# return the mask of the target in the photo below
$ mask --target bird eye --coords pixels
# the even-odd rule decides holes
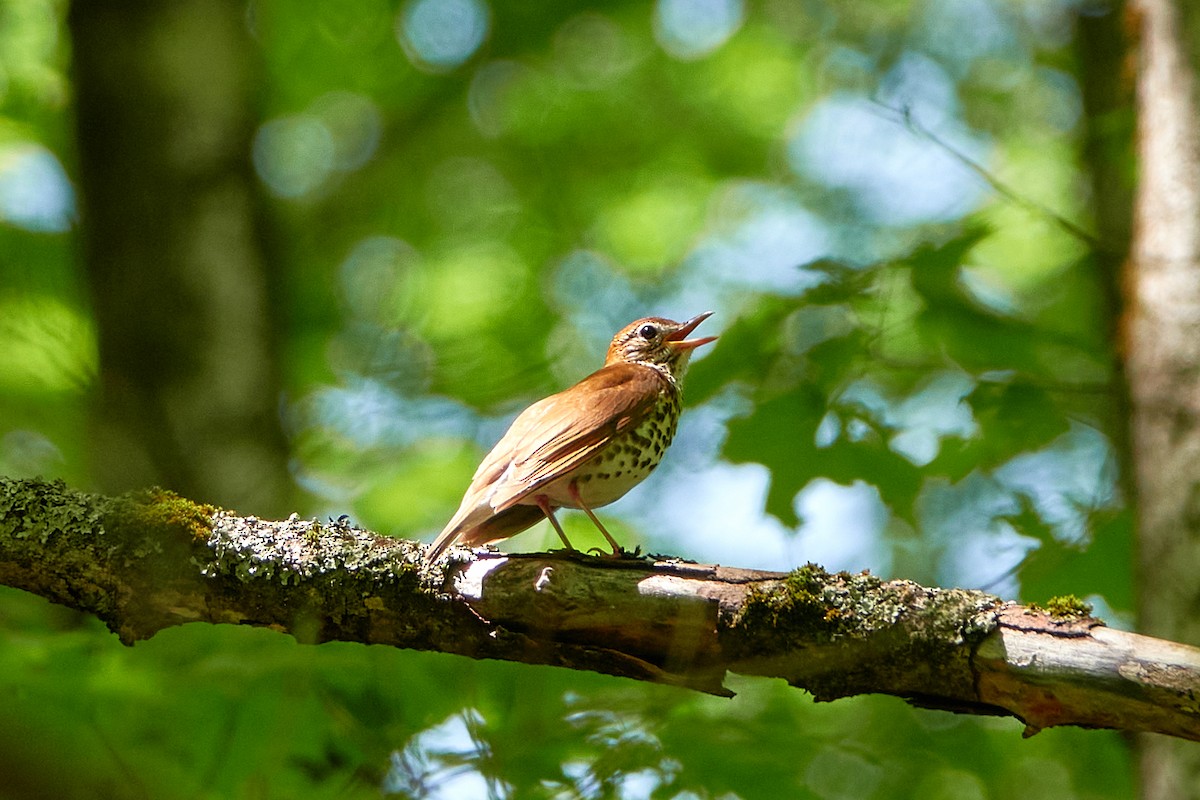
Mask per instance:
[[[659,331],[657,327],[651,324],[648,324],[641,327],[638,332],[640,337],[647,340],[652,340],[658,335]]]

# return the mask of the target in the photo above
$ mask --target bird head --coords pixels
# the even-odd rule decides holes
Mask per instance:
[[[681,379],[693,349],[713,341],[718,337],[709,336],[692,339],[685,338],[702,322],[710,316],[713,312],[704,312],[682,323],[658,317],[643,318],[631,323],[616,334],[608,350],[605,364],[628,363],[641,364],[665,371],[674,379]]]

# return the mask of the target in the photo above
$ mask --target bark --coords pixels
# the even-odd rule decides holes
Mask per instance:
[[[1137,106],[1138,118],[1137,152],[1140,175],[1135,197],[1135,225],[1127,278],[1127,370],[1133,407],[1132,434],[1139,521],[1140,619],[1144,631],[1188,643],[1200,643],[1200,583],[1194,578],[1200,568],[1200,127],[1194,67],[1188,54],[1181,10],[1189,4],[1163,0],[1139,0],[1131,4],[1133,26],[1138,38]],[[1150,739],[1142,743],[1141,758],[1143,797],[1152,800],[1190,796],[1200,784],[1200,755],[1195,748],[1181,748],[1173,743]]]
[[[579,555],[473,556],[459,547],[434,565],[424,565],[422,544],[378,536],[342,521],[322,523],[297,518],[272,523],[199,505],[160,490],[115,499],[69,491],[63,484],[0,479],[0,582],[96,615],[128,645],[170,626],[196,621],[267,626],[306,642],[353,641],[591,670],[722,694],[725,672],[780,677],[824,700],[871,692],[894,694],[920,705],[976,714],[1008,714],[1025,721],[1027,734],[1062,724],[1159,732],[1200,742],[1200,650],[1103,627],[1102,623],[1068,607],[1056,616],[975,591],[932,588],[865,575],[829,574],[812,564],[787,574],[690,563],[672,559],[615,561]]]
[[[258,75],[246,21],[246,4],[237,0],[186,0],[164,3],[123,0],[87,0],[70,4],[81,207],[81,244],[97,325],[100,362],[98,394],[92,428],[93,473],[103,489],[119,492],[154,483],[219,503],[282,511],[289,495],[286,455],[277,410],[280,396],[272,308],[258,186],[250,161]]]

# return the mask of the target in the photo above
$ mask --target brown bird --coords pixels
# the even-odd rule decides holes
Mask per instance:
[[[646,478],[661,460],[676,431],[681,405],[680,383],[692,351],[717,337],[685,338],[713,312],[706,312],[682,323],[655,317],[636,320],[617,333],[609,347],[604,366],[567,390],[541,400],[523,411],[479,466],[459,508],[427,552],[426,561],[433,561],[450,545],[478,546],[515,535],[547,517],[568,550],[574,549],[554,515],[555,508],[581,508],[606,538],[615,556],[622,556],[622,549],[591,510],[612,503]]]

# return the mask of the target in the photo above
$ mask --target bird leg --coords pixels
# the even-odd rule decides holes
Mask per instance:
[[[582,500],[575,480],[571,480],[568,486],[568,493],[577,506],[584,511],[608,542],[612,549],[612,553],[613,557],[619,558],[623,557],[625,551],[623,549],[609,533],[591,509]]]
[[[567,550],[571,551],[575,551],[575,549],[567,538],[563,529],[554,515],[553,510],[546,495],[537,495],[534,499],[540,509],[549,521],[564,544]]]

